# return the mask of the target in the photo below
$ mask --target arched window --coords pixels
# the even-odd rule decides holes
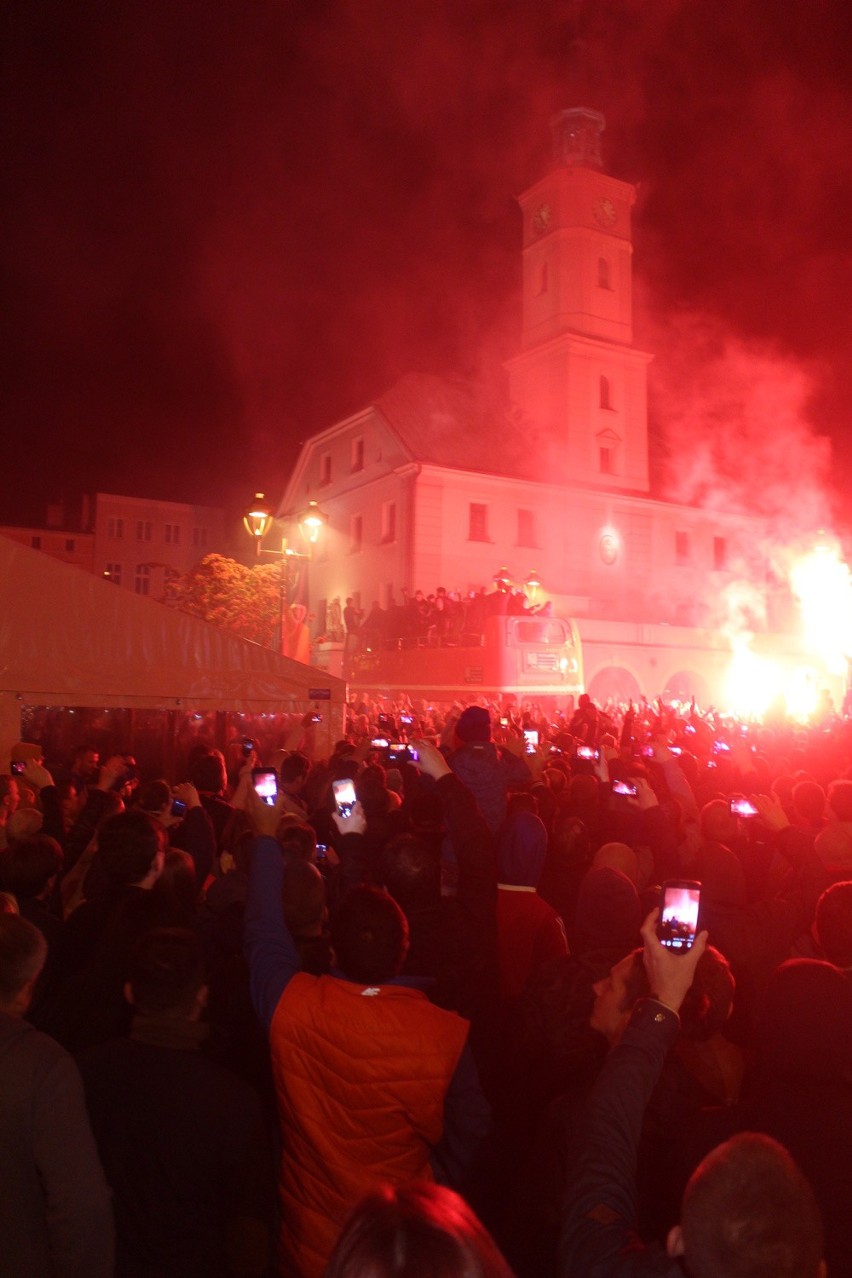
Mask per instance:
[[[598,260],[598,287],[609,290],[612,290],[610,262],[605,258],[601,256]]]
[[[604,375],[600,375],[599,382],[599,405],[601,409],[611,410],[613,406],[611,388],[611,384],[608,377]]]

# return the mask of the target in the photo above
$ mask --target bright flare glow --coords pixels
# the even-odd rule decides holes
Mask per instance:
[[[806,647],[820,657],[832,675],[846,675],[848,659],[852,651],[852,576],[837,547],[823,542],[794,561],[790,570],[790,584],[799,604]]]
[[[786,565],[789,582],[799,609],[805,658],[801,663],[778,660],[754,651],[751,633],[739,632],[732,639],[732,656],[726,683],[726,699],[728,712],[743,717],[762,718],[773,705],[783,705],[789,718],[801,721],[809,720],[818,710],[827,674],[846,679],[852,648],[852,575],[836,544],[821,536],[819,543],[805,553],[792,556]]]

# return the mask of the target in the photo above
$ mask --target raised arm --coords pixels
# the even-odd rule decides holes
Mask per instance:
[[[256,1013],[268,1032],[281,997],[287,984],[300,969],[299,954],[284,918],[282,896],[285,879],[285,869],[281,848],[274,836],[283,810],[283,803],[280,798],[274,807],[267,806],[252,790],[247,803],[247,810],[258,836],[252,848],[251,867],[245,920],[244,949],[249,966],[251,999]]]

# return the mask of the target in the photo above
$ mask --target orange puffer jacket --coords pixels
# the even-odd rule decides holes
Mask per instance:
[[[468,1022],[433,1005],[418,990],[394,985],[367,987],[329,976],[315,977],[300,972],[286,986],[272,1021],[270,1041],[283,1147],[280,1182],[282,1206],[281,1255],[282,1273],[308,1278],[321,1275],[346,1214],[363,1195],[381,1181],[399,1183],[432,1178],[428,1155],[442,1135],[444,1099],[467,1037]]]

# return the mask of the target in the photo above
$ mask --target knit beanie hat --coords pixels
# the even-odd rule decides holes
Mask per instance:
[[[455,727],[455,732],[459,739],[465,742],[488,742],[491,738],[491,725],[489,711],[481,706],[472,705],[465,708],[458,720]]]

